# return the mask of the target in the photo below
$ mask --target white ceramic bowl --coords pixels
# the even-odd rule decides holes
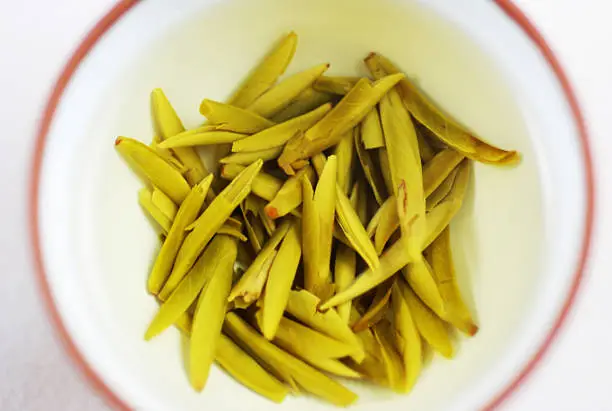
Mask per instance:
[[[361,69],[360,60],[373,50],[389,56],[447,111],[498,146],[521,150],[524,160],[515,170],[476,165],[469,196],[453,226],[453,242],[460,281],[481,327],[477,337],[459,343],[457,358],[450,362],[436,357],[408,397],[359,387],[360,399],[354,409],[473,410],[494,408],[521,382],[554,337],[577,288],[588,247],[592,216],[592,179],[586,137],[574,99],[553,56],[519,11],[505,1],[295,0],[182,0],[121,1],[88,36],[67,66],[45,112],[36,153],[32,197],[33,238],[42,286],[49,308],[77,361],[118,407],[146,410],[263,410],[272,409],[317,410],[329,407],[309,397],[290,398],[277,407],[247,390],[215,368],[203,394],[196,394],[189,386],[182,363],[180,335],[173,329],[147,344],[142,335],[157,306],[144,289],[145,280],[156,245],[156,238],[138,206],[136,194],[140,184],[114,152],[113,141],[118,134],[150,140],[149,90],[163,87],[188,127],[202,122],[197,107],[203,97],[223,100],[280,35],[294,29],[300,36],[296,57],[289,70],[293,72],[322,61],[330,61],[333,74],[352,74]]]

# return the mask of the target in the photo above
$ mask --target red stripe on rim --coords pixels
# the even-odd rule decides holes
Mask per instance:
[[[96,391],[104,397],[108,404],[119,410],[130,410],[126,403],[115,394],[102,380],[76,347],[65,327],[55,304],[45,272],[43,262],[40,241],[38,210],[40,175],[46,139],[53,117],[67,85],[83,60],[106,32],[128,11],[137,4],[138,0],[122,0],[113,7],[89,32],[72,55],[64,67],[53,88],[43,113],[37,134],[33,156],[33,161],[29,195],[30,234],[32,243],[35,271],[42,297],[52,323],[68,354]]]
[[[76,347],[62,322],[61,317],[54,303],[49,284],[45,274],[40,244],[38,210],[40,173],[47,134],[51,125],[55,111],[62,97],[64,90],[82,61],[105,33],[127,12],[138,3],[138,0],[122,0],[99,21],[84,39],[68,61],[55,84],[44,111],[35,142],[29,196],[30,233],[34,257],[35,271],[41,293],[51,320],[69,355],[97,392],[101,394],[110,405],[119,410],[130,410],[126,403],[107,386],[91,367]],[[587,208],[584,222],[585,228],[577,269],[573,279],[572,285],[561,310],[536,353],[526,364],[518,375],[484,407],[484,411],[491,411],[497,408],[515,392],[523,384],[538,365],[559,333],[572,307],[584,276],[591,244],[595,210],[595,193],[593,163],[587,130],[579,106],[577,99],[561,66],[544,39],[527,17],[509,0],[494,0],[507,15],[519,25],[539,49],[558,79],[568,102],[578,128],[582,153],[585,165],[585,181]]]
[[[516,22],[537,47],[558,79],[571,110],[578,129],[580,146],[585,166],[586,212],[584,219],[584,229],[582,245],[579,251],[579,259],[569,292],[558,315],[554,320],[553,325],[547,334],[534,355],[523,367],[519,374],[499,393],[484,407],[483,411],[491,411],[497,408],[513,394],[528,378],[540,363],[560,332],[572,308],[584,277],[592,240],[595,211],[595,190],[593,162],[587,129],[577,98],[561,65],[541,34],[520,9],[510,0],[494,0],[506,14],[510,18]]]

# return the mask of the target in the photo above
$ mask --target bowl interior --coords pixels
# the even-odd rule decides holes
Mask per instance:
[[[469,7],[439,0],[423,3],[416,1],[239,0],[174,2],[154,0],[137,4],[101,40],[77,71],[59,106],[47,141],[42,172],[40,208],[43,259],[52,292],[63,321],[80,351],[113,391],[134,409],[195,410],[212,405],[215,410],[268,409],[273,405],[242,387],[218,369],[214,369],[204,392],[196,395],[189,386],[184,369],[181,336],[172,328],[148,344],[141,338],[158,305],[145,293],[145,280],[159,241],[136,203],[140,184],[112,149],[115,136],[123,135],[149,141],[152,135],[148,94],[153,87],[163,87],[187,127],[197,126],[202,120],[197,108],[202,97],[223,100],[281,34],[294,29],[300,37],[297,53],[288,74],[328,60],[331,74],[350,75],[364,72],[361,60],[372,50],[389,56],[448,112],[496,145],[520,150],[524,155],[521,165],[510,170],[476,164],[466,204],[452,226],[454,253],[462,289],[480,324],[480,333],[470,341],[458,336],[456,359],[449,361],[434,357],[411,395],[401,396],[351,383],[361,395],[356,409],[370,410],[382,404],[409,409],[476,409],[484,405],[518,371],[543,338],[567,290],[576,262],[584,209],[582,161],[578,154],[575,127],[557,84],[540,55],[515,25],[491,2],[471,2]],[[324,409],[328,406],[308,397],[290,398],[281,406],[296,409]]]

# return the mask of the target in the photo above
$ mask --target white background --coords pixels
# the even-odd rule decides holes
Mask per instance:
[[[83,35],[113,4],[114,0],[30,0],[18,1],[0,0],[0,197],[0,411],[63,410],[104,410],[108,409],[76,371],[60,346],[47,320],[36,287],[28,242],[26,197],[33,144],[38,120],[52,84],[65,61]],[[577,92],[590,130],[596,166],[598,198],[595,239],[588,275],[566,326],[541,365],[524,386],[504,407],[509,410],[612,411],[612,400],[609,384],[612,365],[612,254],[607,254],[605,246],[612,240],[612,221],[607,210],[611,208],[612,144],[612,28],[605,0],[514,0],[540,29],[560,59]]]

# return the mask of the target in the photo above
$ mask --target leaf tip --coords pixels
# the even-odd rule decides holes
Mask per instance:
[[[226,173],[227,164],[222,164],[222,166],[220,168],[220,175],[225,178],[227,178],[227,171]]]
[[[150,327],[146,330],[146,331],[144,335],[144,340],[146,341],[150,341],[156,334],[154,330]]]
[[[271,206],[268,205],[264,207],[264,211],[269,218],[273,219],[273,220],[278,218],[279,216],[278,208]]]

